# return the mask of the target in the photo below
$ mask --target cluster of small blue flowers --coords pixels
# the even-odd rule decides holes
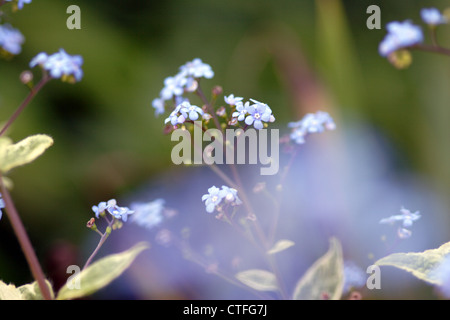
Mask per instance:
[[[32,0],[18,0],[17,3],[17,7],[19,10],[23,9],[24,4],[28,3],[26,4],[28,4],[32,2]],[[6,2],[11,2],[14,0],[6,0]]]
[[[388,33],[379,45],[379,52],[381,56],[386,57],[395,51],[413,46],[422,43],[424,38],[421,27],[414,24],[407,20],[408,21],[400,22],[395,21],[387,24],[386,26]],[[439,10],[435,8],[426,8],[421,10],[421,16],[423,21],[430,26],[434,27],[440,24],[448,23],[445,16],[441,14]]]
[[[237,194],[237,190],[223,185],[221,189],[214,186],[208,189],[208,194],[202,195],[202,201],[205,201],[206,211],[211,214],[214,210],[221,211],[222,209],[222,204],[228,204],[234,206],[242,204],[242,202],[239,198]]]
[[[195,105],[191,105],[189,101],[184,101],[177,106],[165,120],[165,124],[170,122],[173,126],[177,126],[177,125],[182,124],[187,120],[191,120],[193,121],[198,120],[200,116],[204,116],[205,112],[199,107]]]
[[[20,53],[22,49],[21,47],[25,40],[24,36],[22,34],[19,30],[15,29],[9,24],[0,25],[0,48],[10,54],[16,55]]]
[[[403,221],[402,225],[398,229],[398,234],[399,238],[404,239],[408,238],[412,235],[412,231],[408,229],[406,229],[412,226],[414,221],[418,220],[421,216],[419,212],[419,211],[412,213],[408,210],[403,207],[400,209],[401,215],[394,215],[384,219],[380,220],[380,223],[385,224],[392,224],[396,222],[397,221]]]
[[[145,228],[150,229],[158,225],[162,222],[164,217],[163,213],[165,209],[164,207],[165,201],[162,199],[157,199],[147,203],[132,203],[130,207],[134,212],[133,216],[131,217],[131,221]]]
[[[239,121],[244,121],[247,126],[253,125],[254,128],[259,130],[264,128],[264,123],[273,122],[275,121],[275,117],[273,116],[271,108],[266,104],[253,99],[244,103],[242,97],[236,97],[232,94],[224,97],[225,102],[236,109],[232,114],[231,123],[236,123]],[[250,101],[254,103],[252,105]]]
[[[296,143],[301,144],[305,143],[305,138],[308,134],[313,133],[319,133],[325,130],[335,130],[336,126],[333,120],[327,112],[319,111],[314,114],[310,113],[306,114],[300,121],[288,123],[288,127],[293,129],[290,135],[290,139]]]
[[[174,76],[168,77],[164,80],[164,87],[160,92],[160,96],[152,101],[152,105],[155,110],[156,115],[164,114],[166,102],[172,100],[175,102],[175,106],[179,106],[182,102],[189,101],[182,96],[186,92],[196,92],[198,85],[198,79],[203,78],[211,79],[214,75],[214,72],[208,64],[203,63],[201,59],[197,58],[189,62],[188,62],[179,68],[180,71]]]
[[[120,219],[125,222],[127,221],[128,214],[129,216],[135,212],[126,207],[122,207],[118,206],[116,200],[112,199],[107,202],[100,202],[97,206],[93,205],[92,209],[95,214],[95,215],[97,219],[101,215],[106,211],[111,214],[114,218],[119,219]]]
[[[37,65],[40,65],[44,70],[48,71],[51,77],[56,78],[60,78],[64,81],[66,80],[70,82],[77,81],[81,81],[83,74],[81,67],[83,63],[83,58],[78,55],[72,56],[68,54],[61,48],[60,51],[51,55],[47,55],[45,52],[41,52],[31,60],[30,65],[31,69]]]
[[[2,211],[1,209],[5,208],[5,204],[3,199],[1,197],[1,193],[0,195],[0,220],[2,217]]]

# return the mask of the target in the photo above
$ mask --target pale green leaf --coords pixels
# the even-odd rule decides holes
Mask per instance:
[[[73,282],[65,284],[57,294],[57,299],[62,300],[75,299],[91,295],[92,294],[106,286],[121,275],[131,264],[138,255],[144,250],[149,248],[148,243],[139,243],[136,245],[124,252],[107,256],[93,263],[71,279]],[[79,283],[79,286],[74,286],[73,283]]]
[[[237,279],[246,285],[256,290],[261,291],[277,291],[278,287],[276,277],[274,274],[268,271],[259,269],[249,269],[251,270],[242,271],[235,275]]]
[[[14,285],[8,285],[0,280],[0,300],[23,300],[21,293]]]
[[[282,240],[277,241],[271,249],[266,252],[269,254],[274,254],[285,250],[294,245],[296,244],[293,241],[284,239]]]
[[[13,145],[9,139],[0,139],[0,172],[4,173],[16,167],[27,164],[33,161],[38,157],[43,154],[43,152],[53,144],[53,139],[46,135],[40,134],[28,137],[21,141]]]
[[[432,249],[416,253],[412,252],[408,253],[395,253],[380,259],[374,263],[377,265],[382,266],[391,266],[410,272],[416,277],[431,284],[442,285],[440,278],[437,272],[435,272],[436,268],[441,264],[446,255],[450,254],[450,242],[447,242],[436,249]]]
[[[44,298],[42,295],[41,291],[37,282],[36,281],[32,283],[24,285],[17,288],[20,292],[23,300],[44,300]],[[54,293],[51,285],[49,281],[46,280],[46,284],[49,289],[51,296],[52,300],[54,297]]]
[[[296,285],[293,296],[293,300],[320,300],[325,298],[335,300],[341,298],[344,282],[344,267],[341,244],[338,239],[332,238],[330,241],[330,245],[329,250],[310,267]]]

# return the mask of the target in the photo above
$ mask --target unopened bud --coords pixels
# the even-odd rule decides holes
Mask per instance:
[[[224,106],[222,106],[218,108],[216,112],[216,113],[218,116],[222,116],[226,115],[226,110]]]
[[[216,97],[222,94],[223,92],[223,88],[220,86],[216,86],[214,87],[213,87],[212,91],[212,95]]]
[[[95,231],[96,230],[95,219],[96,218],[91,218],[87,223],[86,225],[88,229],[89,228]]]
[[[27,70],[25,71],[23,71],[20,75],[20,80],[23,84],[27,85],[31,83],[33,80],[33,73],[31,71]]]

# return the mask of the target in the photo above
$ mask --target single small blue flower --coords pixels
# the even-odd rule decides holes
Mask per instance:
[[[182,114],[180,114],[180,111],[182,107],[181,103],[180,105],[177,106],[165,120],[165,124],[169,123],[169,122],[174,126],[176,126],[185,122],[186,121],[186,117]]]
[[[155,110],[155,115],[157,116],[164,113],[165,111],[165,103],[163,99],[159,98],[155,98],[152,102],[152,105]]]
[[[195,105],[192,105],[188,102],[186,101],[181,104],[180,112],[183,116],[186,119],[190,118],[189,119],[194,121],[198,119],[199,117],[199,115],[203,115],[204,113],[204,111],[199,107]]]
[[[381,56],[385,57],[397,50],[418,44],[423,42],[423,34],[421,28],[418,26],[414,25],[409,21],[399,22],[395,21],[387,24],[386,28],[387,28],[388,33],[379,45],[379,52]]]
[[[23,36],[19,30],[15,29],[9,24],[0,25],[0,47],[4,50],[12,54],[16,55],[20,53],[22,49],[21,46],[25,40],[24,36]]]
[[[105,202],[100,202],[96,207],[95,204],[92,208],[92,209],[95,214],[96,218],[99,218],[99,215],[104,212],[107,208],[107,203]]]
[[[225,103],[229,104],[229,105],[233,106],[237,105],[237,103],[242,101],[243,99],[243,97],[235,97],[234,94],[230,94],[229,96],[225,96],[224,99]]]
[[[131,221],[145,228],[150,229],[158,225],[163,221],[163,216],[165,200],[161,199],[157,199],[147,203],[132,203],[130,207],[134,212],[133,216],[131,217]]]
[[[212,187],[208,189],[208,194],[203,195],[202,197],[202,201],[205,201],[206,210],[208,213],[212,213],[217,207],[221,202],[223,198],[223,193],[219,192],[222,191],[218,188],[214,186],[212,186]]]
[[[248,113],[247,108],[250,104],[251,103],[247,101],[244,105],[241,101],[238,101],[236,104],[236,111],[232,113],[232,118],[236,118],[238,122],[239,121],[244,121],[246,116]]]
[[[272,114],[272,111],[268,105],[252,99],[249,99],[255,104],[245,107],[249,115],[245,117],[245,123],[248,125],[253,125],[255,129],[259,130],[264,128],[263,122],[271,122],[276,121]]]
[[[428,24],[432,26],[434,26],[447,23],[447,21],[446,17],[442,15],[438,9],[434,8],[423,8],[420,13],[423,21]]]
[[[28,4],[32,2],[32,0],[18,0],[17,7],[19,10],[23,9],[24,4],[26,3]],[[10,2],[14,0],[6,0],[6,2]]]

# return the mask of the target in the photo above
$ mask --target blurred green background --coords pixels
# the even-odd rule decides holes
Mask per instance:
[[[399,71],[378,55],[378,44],[386,33],[384,26],[388,21],[410,19],[420,24],[419,9],[434,6],[443,9],[450,6],[450,1],[305,0],[252,1],[141,1],[87,1],[35,0],[21,11],[3,18],[23,33],[26,38],[22,53],[10,61],[0,60],[0,119],[5,122],[28,92],[18,78],[34,56],[41,51],[52,53],[63,47],[69,54],[81,54],[84,59],[84,79],[75,85],[51,81],[12,126],[9,135],[16,142],[31,134],[44,133],[52,136],[56,143],[37,161],[9,174],[16,185],[12,193],[39,257],[44,260],[53,244],[64,241],[79,247],[88,233],[85,224],[92,215],[91,206],[105,200],[129,193],[163,172],[172,170],[169,137],[163,135],[163,117],[155,118],[151,102],[159,94],[165,77],[175,75],[180,65],[197,57],[212,66],[216,76],[207,85],[220,84],[225,93],[260,99],[272,106],[280,128],[289,121],[298,120],[306,112],[324,109],[330,112],[342,126],[355,120],[362,120],[383,134],[398,154],[398,170],[411,170],[421,175],[448,199],[450,187],[450,89],[450,58],[414,51],[412,67]],[[8,221],[5,215],[0,223],[0,277],[5,281],[19,284],[32,280]],[[366,8],[373,3],[381,7],[382,30],[368,30]],[[81,7],[81,30],[68,30],[66,7],[75,3]],[[438,35],[442,45],[450,45],[450,26],[442,26]],[[37,67],[33,72],[37,79],[40,75]]]

